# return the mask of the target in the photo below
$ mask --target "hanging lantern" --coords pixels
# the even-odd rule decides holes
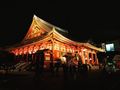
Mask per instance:
[[[20,56],[23,52],[23,49],[21,47],[19,50],[19,51]]]
[[[52,44],[48,43],[46,47],[46,49],[52,50]]]
[[[36,44],[34,47],[33,53],[35,53],[39,48],[38,44],[37,46]]]
[[[69,46],[68,48],[67,46],[67,52],[71,51],[70,50]]]
[[[63,51],[66,52],[66,49],[64,45],[63,47]]]
[[[27,47],[26,47],[23,49],[23,53],[26,54],[27,52]]]
[[[54,49],[55,50],[59,50],[59,44],[55,44]]]
[[[83,49],[83,51],[86,51],[86,49]]]
[[[15,54],[15,51],[13,50],[10,52]]]
[[[15,54],[17,57],[18,53],[18,49],[15,50]]]
[[[78,53],[81,57],[82,53],[81,52]]]
[[[70,48],[70,53],[72,53],[72,48]]]
[[[40,49],[41,50],[45,49],[45,45],[43,44],[41,44]]]
[[[29,50],[29,54],[31,54],[33,50],[33,46],[30,46],[28,52]]]

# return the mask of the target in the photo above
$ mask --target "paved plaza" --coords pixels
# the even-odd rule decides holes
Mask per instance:
[[[0,77],[0,90],[58,90],[69,89],[76,90],[74,89],[85,90],[103,90],[116,90],[118,87],[120,90],[120,72],[113,73],[109,75],[104,73],[105,72],[99,71],[94,71],[88,72],[88,75],[83,76],[82,74],[78,73],[73,73],[75,74],[69,73],[65,74],[61,71],[57,73],[44,72],[43,74],[36,77],[35,73],[33,72],[21,72],[11,73],[1,74]]]

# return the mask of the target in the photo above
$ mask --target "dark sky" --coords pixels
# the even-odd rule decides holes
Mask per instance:
[[[103,20],[107,18],[106,17],[111,20],[112,17],[110,17],[106,15],[106,11],[108,11],[108,9],[102,9],[103,12],[102,13],[100,8],[98,8],[96,9],[91,7],[91,8],[85,4],[86,5],[82,5],[82,3],[74,2],[64,2],[56,0],[57,1],[53,0],[51,3],[51,0],[43,1],[40,0],[39,2],[34,1],[30,1],[30,0],[25,2],[24,0],[22,1],[18,0],[20,1],[9,1],[0,3],[0,28],[1,26],[0,33],[0,44],[1,48],[3,46],[15,44],[16,42],[20,42],[24,37],[28,30],[32,20],[33,15],[35,14],[39,17],[48,22],[64,29],[68,30],[70,38],[74,40],[82,41],[91,39],[92,40],[96,43],[103,42],[109,40],[113,40],[119,38],[120,38],[120,25],[118,24],[113,24],[117,22],[106,22]]]

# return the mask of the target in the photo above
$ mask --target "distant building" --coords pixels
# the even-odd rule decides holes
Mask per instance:
[[[119,51],[118,52],[120,51],[120,40],[118,39],[119,40],[108,41],[104,43],[102,43],[102,48],[105,49],[106,53],[108,51],[117,51],[115,52]]]

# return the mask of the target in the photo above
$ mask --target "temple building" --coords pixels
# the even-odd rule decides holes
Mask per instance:
[[[66,33],[67,31],[49,23],[43,20],[35,15],[34,14],[32,22],[28,31],[26,35],[22,41],[18,44],[10,48],[9,47],[9,51],[14,53],[16,56],[16,60],[21,61],[19,60],[24,61],[26,62],[34,60],[34,56],[37,51],[40,50],[48,49],[52,51],[53,55],[53,61],[54,61],[64,55],[68,53],[71,53],[71,55],[75,55],[76,52],[81,57],[82,61],[83,64],[88,63],[95,64],[99,64],[97,56],[97,52],[104,52],[104,50],[100,48],[94,46],[89,43],[83,43],[75,41],[72,40],[66,37],[62,34],[59,32]],[[45,58],[45,62],[50,62],[50,53],[45,52],[44,54]]]

